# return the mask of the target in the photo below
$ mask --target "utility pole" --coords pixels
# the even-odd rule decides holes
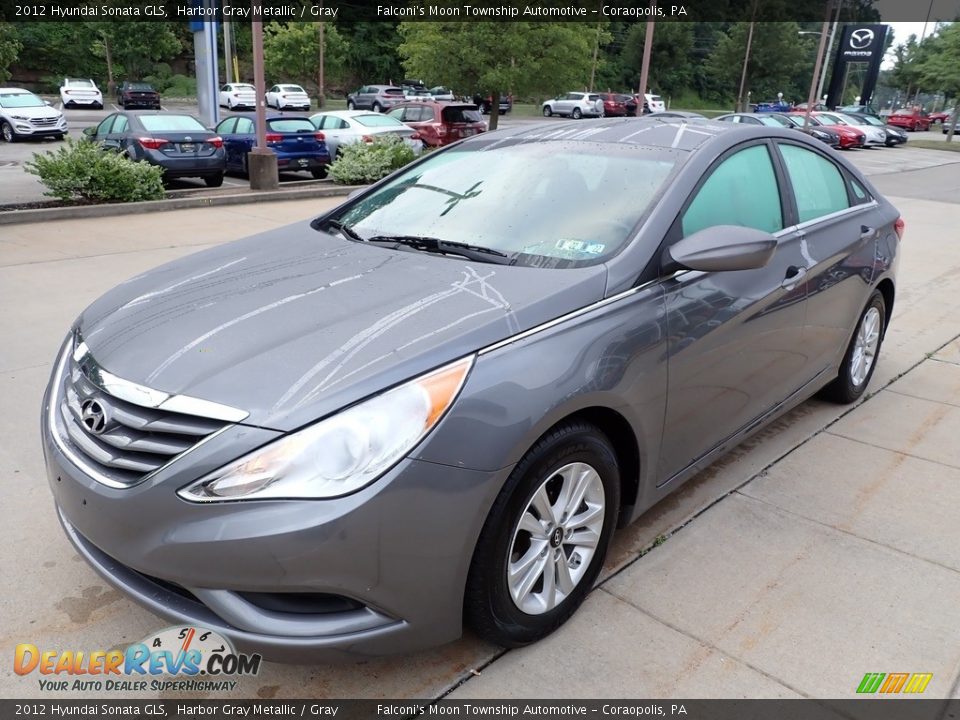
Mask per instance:
[[[595,41],[592,60],[589,88],[589,92],[593,92],[595,81],[595,74],[597,66],[598,58],[599,41],[601,32],[601,21],[598,20],[596,31]]]
[[[233,77],[233,69],[234,67],[232,54],[232,30],[230,21],[225,18],[229,16],[230,5],[229,0],[223,0],[223,11],[224,17],[223,26],[224,48],[225,74],[225,83],[232,83],[239,80]]]
[[[827,73],[829,58],[832,52],[834,40],[839,21],[840,10],[843,4],[843,0],[835,0],[836,6],[827,47],[827,52],[825,56],[819,79],[817,91],[817,102],[823,95],[823,90]]]
[[[254,81],[256,96],[256,146],[247,154],[247,167],[251,189],[265,190],[277,188],[279,184],[277,158],[275,153],[266,146],[265,136],[266,124],[266,114],[263,102],[265,91],[263,38],[263,22],[259,19],[252,22]],[[254,18],[262,18],[261,0],[251,0],[251,10]]]
[[[319,64],[318,71],[318,109],[321,109],[325,103],[325,74],[324,67],[325,45],[325,24],[322,20],[318,26],[319,56],[318,60]],[[323,0],[320,1],[321,15],[322,17]]]
[[[806,111],[804,115],[804,130],[810,125],[810,119],[813,106],[818,97],[817,92],[817,86],[822,64],[824,63],[824,53],[830,19],[830,8],[828,4],[821,32],[814,69],[811,80]]]
[[[646,23],[644,39],[644,45],[641,68],[641,73],[639,85],[639,101],[637,105],[637,115],[642,116],[643,112],[643,108],[646,103],[646,98],[649,70],[655,22],[648,20]],[[651,0],[650,7],[652,12],[655,7],[656,0]]]

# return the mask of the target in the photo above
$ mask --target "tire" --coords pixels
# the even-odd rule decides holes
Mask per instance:
[[[227,106],[226,106],[229,111],[231,111],[233,110],[233,106],[231,101],[228,98],[227,102]]]
[[[380,113],[382,112],[382,107],[378,102],[374,102],[372,106],[372,108],[373,112]]]
[[[328,172],[328,168],[325,166],[319,169],[315,169],[311,170],[311,174],[314,179],[323,179],[327,177]]]
[[[607,438],[594,426],[580,421],[561,425],[539,440],[515,467],[493,505],[479,537],[468,574],[464,608],[466,620],[482,638],[506,647],[519,647],[537,641],[557,629],[574,613],[591,589],[602,566],[616,522],[619,507],[620,479],[615,453]],[[586,479],[587,487],[576,507],[561,508],[560,491],[572,488],[578,479]],[[566,576],[567,593],[556,594],[557,585],[549,582],[547,574],[556,579],[556,569],[563,569]],[[555,503],[562,518],[582,518],[585,524],[560,522],[555,525],[547,512]],[[528,570],[511,583],[508,575],[511,565],[519,564],[529,557]],[[537,494],[546,499],[539,513],[535,507]],[[575,545],[568,540],[579,535],[582,541]],[[547,515],[551,520],[547,526],[539,519]]]
[[[64,139],[64,134],[59,134],[52,136],[55,141],[63,141]]]
[[[219,174],[210,176],[206,176],[203,178],[204,182],[207,187],[219,187],[223,185],[224,177],[224,173],[219,173]]]
[[[16,133],[8,122],[4,121],[0,124],[0,136],[5,142],[12,143],[17,141],[18,137]]]
[[[245,177],[249,179],[249,173],[247,156],[248,155],[244,154],[242,159],[241,168],[241,174]]]
[[[827,399],[840,404],[853,403],[861,397],[868,385],[874,371],[882,342],[886,323],[886,310],[884,298],[879,290],[874,290],[858,320],[853,336],[844,355],[837,378],[824,388],[822,395]],[[864,369],[863,362],[867,364]]]
[[[580,109],[581,108],[575,107],[572,112],[571,117],[576,120],[581,119],[582,117],[582,113]]]
[[[347,104],[347,110],[351,111],[355,109],[355,105],[352,101],[348,101]]]
[[[544,106],[542,113],[544,117],[552,117],[553,113],[551,107],[549,106]]]

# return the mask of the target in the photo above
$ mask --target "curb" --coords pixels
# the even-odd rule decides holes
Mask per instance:
[[[0,226],[71,219],[110,217],[135,213],[158,212],[192,208],[224,206],[252,203],[330,197],[345,197],[361,186],[328,186],[285,190],[264,191],[195,197],[183,197],[154,201],[33,209],[0,212]]]

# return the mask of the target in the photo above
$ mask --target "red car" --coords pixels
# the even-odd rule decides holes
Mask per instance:
[[[412,101],[395,106],[387,114],[417,130],[422,141],[428,146],[439,147],[482,132],[487,129],[479,110],[474,105],[441,101]]]
[[[625,100],[627,96],[622,94],[608,93],[599,93],[604,103],[604,117],[619,117],[628,115],[627,108]]]
[[[887,119],[887,124],[904,128],[910,131],[915,131],[920,130],[924,131],[929,130],[931,123],[930,117],[922,111],[917,109],[902,109],[893,112]]]
[[[947,108],[941,111],[930,113],[928,117],[931,123],[931,124],[938,123],[946,123],[952,114],[954,109],[952,108]]]
[[[839,136],[839,149],[861,148],[865,146],[865,134],[852,126],[846,125],[838,125],[822,122],[822,118],[818,119],[820,113],[812,112],[810,116],[810,124],[817,126],[824,126]],[[795,112],[786,114],[802,119],[806,113],[803,112]]]

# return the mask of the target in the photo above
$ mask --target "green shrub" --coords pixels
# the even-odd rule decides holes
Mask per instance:
[[[162,169],[144,162],[134,162],[124,155],[103,151],[96,143],[85,141],[75,142],[69,139],[55,152],[35,153],[32,160],[24,164],[26,171],[37,176],[48,189],[45,194],[65,201],[76,200],[99,202],[124,202],[161,199],[165,196],[162,181]]]
[[[353,143],[340,147],[339,156],[329,167],[329,177],[337,183],[350,185],[372,183],[384,177],[399,168],[413,161],[415,157],[413,150],[401,139],[392,135],[376,137],[372,143]]]

